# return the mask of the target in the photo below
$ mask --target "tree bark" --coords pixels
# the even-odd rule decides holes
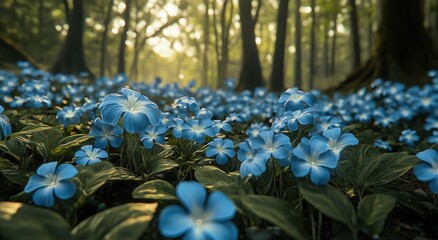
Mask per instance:
[[[427,34],[423,24],[424,22],[424,0],[401,0],[397,1],[387,0],[381,0],[381,15],[378,29],[375,36],[373,52],[366,64],[352,74],[336,88],[336,90],[345,91],[354,90],[368,85],[377,77],[387,80],[398,81],[404,83],[409,86],[428,83],[430,80],[427,76],[427,71],[431,69],[437,69],[438,65],[436,52],[433,46],[431,39]]]
[[[223,88],[225,81],[227,77],[228,70],[229,56],[229,34],[232,23],[232,21],[234,14],[234,7],[232,1],[225,0],[223,6],[220,23],[221,23],[221,40],[220,49],[217,53],[218,59],[217,58],[218,68],[218,77],[217,88]],[[226,14],[228,4],[229,5],[229,9],[228,20]]]
[[[125,10],[124,19],[125,24],[121,36],[119,48],[118,59],[118,73],[125,73],[125,53],[126,47],[127,33],[129,29],[130,23],[130,10],[131,0],[126,0],[126,6]]]
[[[353,39],[353,67],[355,68],[360,66],[361,62],[361,54],[360,39],[359,26],[359,22],[355,0],[348,0],[350,6],[350,10],[351,30],[352,31],[351,35]]]
[[[324,26],[324,44],[323,48],[324,68],[325,77],[327,77],[330,75],[329,58],[329,24],[326,23]]]
[[[289,0],[280,0],[278,11],[276,36],[274,53],[272,69],[270,81],[270,87],[272,91],[278,92],[282,92],[285,88],[284,83],[284,61],[285,45],[287,24],[288,14],[288,8]]]
[[[105,65],[106,55],[107,44],[108,32],[108,27],[109,23],[111,20],[112,11],[113,1],[109,1],[109,2],[106,14],[104,21],[104,30],[102,33],[101,45],[100,54],[100,76],[104,76],[105,75],[105,71],[106,63]]]
[[[314,84],[315,70],[316,72],[315,66],[316,58],[315,60],[316,43],[315,45],[316,23],[316,14],[315,10],[316,4],[316,0],[311,0],[311,16],[312,20],[311,24],[310,43],[310,52],[309,73],[309,89],[313,89],[314,88]]]
[[[330,69],[330,75],[333,76],[336,74],[336,49],[337,31],[337,13],[334,13],[333,20],[333,28],[332,43]]]
[[[239,0],[239,8],[241,25],[242,37],[243,63],[241,71],[240,78],[237,89],[240,90],[253,90],[257,87],[264,86],[261,67],[258,52],[257,46],[255,40],[254,26],[255,24],[251,14],[251,1],[245,0]]]
[[[301,46],[301,17],[300,12],[299,10],[301,5],[301,1],[299,0],[295,0],[295,55],[294,70],[295,68],[294,83],[295,87],[302,89],[302,74],[301,67],[302,63]]]
[[[52,72],[57,73],[78,74],[83,73],[87,73],[91,78],[93,75],[88,68],[85,62],[84,56],[83,43],[84,14],[83,9],[83,0],[73,0],[73,8],[71,17],[69,23],[69,27],[65,41],[57,60],[54,65],[51,69]]]
[[[203,28],[204,28],[203,35],[204,45],[202,57],[202,63],[203,67],[202,72],[202,86],[207,86],[209,81],[208,79],[209,61],[208,56],[210,33],[210,17],[208,13],[209,8],[210,4],[210,0],[204,0],[204,4],[205,8]],[[214,2],[213,5],[215,4]]]

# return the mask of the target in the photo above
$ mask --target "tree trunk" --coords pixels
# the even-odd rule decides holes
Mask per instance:
[[[289,0],[280,0],[278,11],[276,36],[274,53],[272,69],[270,81],[270,87],[272,91],[278,92],[282,92],[285,88],[284,83],[284,61],[285,45],[287,24],[288,14],[288,8]]]
[[[373,17],[372,10],[372,0],[368,0],[368,7],[369,5],[368,14],[369,19],[368,30],[368,42],[367,46],[368,48],[368,52],[371,56],[372,49],[373,33],[373,24],[372,15]]]
[[[83,7],[83,0],[73,0],[73,8],[69,23],[69,27],[65,41],[57,60],[54,65],[51,69],[52,72],[56,73],[79,74],[85,72],[91,77],[93,77],[93,75],[90,71],[86,65],[84,58],[83,41],[84,16]]]
[[[350,7],[350,11],[351,29],[352,33],[351,33],[353,40],[353,64],[354,68],[356,68],[360,66],[361,62],[361,54],[360,39],[359,26],[359,22],[356,5],[355,0],[348,0]]]
[[[338,86],[336,90],[346,91],[353,90],[369,85],[375,78],[379,77],[388,80],[398,81],[404,83],[408,86],[427,83],[431,81],[427,76],[427,71],[431,69],[437,69],[438,65],[437,58],[431,39],[426,33],[424,26],[424,0],[401,0],[397,1],[387,0],[381,0],[381,16],[378,29],[375,35],[373,52],[367,63],[347,77],[347,79]]]
[[[100,55],[100,76],[104,76],[105,74],[105,70],[106,66],[105,62],[106,58],[107,40],[108,34],[108,28],[109,23],[111,20],[112,11],[113,1],[109,1],[108,7],[104,21],[104,30],[102,34],[101,44]]]
[[[131,0],[126,0],[126,5],[124,17],[124,21],[125,23],[121,37],[119,48],[118,59],[118,73],[125,73],[125,53],[126,47],[127,33],[129,29],[130,21],[130,10]]]
[[[295,61],[294,65],[295,67],[294,84],[296,88],[302,89],[302,78],[301,67],[302,63],[301,48],[301,17],[300,12],[299,10],[301,5],[301,1],[299,0],[295,0]]]
[[[204,41],[204,46],[202,58],[203,67],[202,72],[202,80],[201,82],[202,86],[207,86],[209,81],[208,80],[208,76],[209,64],[208,56],[210,32],[210,17],[208,13],[210,2],[209,0],[204,0],[205,12],[204,17],[204,21],[203,25],[204,29],[203,33]]]
[[[252,17],[251,12],[251,1],[245,0],[239,0],[239,8],[241,25],[242,37],[243,63],[240,75],[240,80],[237,89],[240,90],[253,90],[257,87],[264,86],[260,62],[258,54],[258,51],[255,39],[254,27],[255,23]]]
[[[43,0],[41,0],[39,1],[38,12],[38,35],[41,36],[42,36],[42,31],[44,23],[44,7]]]
[[[334,76],[336,73],[336,49],[337,31],[337,13],[335,13],[333,17],[333,26],[332,45],[330,69],[330,75]]]
[[[315,61],[316,63],[315,55],[316,47],[315,43],[316,25],[316,14],[315,10],[316,4],[316,0],[311,0],[311,14],[312,20],[311,24],[310,45],[310,52],[309,73],[309,88],[310,90],[314,88],[315,67]]]
[[[221,17],[221,41],[220,52],[217,51],[218,59],[217,63],[218,65],[218,77],[217,88],[224,88],[224,84],[227,77],[228,70],[229,54],[229,34],[234,14],[234,7],[232,1],[225,0],[223,6]],[[227,6],[230,5],[229,10],[228,19],[226,18]]]
[[[329,58],[329,24],[326,23],[324,26],[324,44],[323,48],[324,68],[325,77],[327,77],[330,75]]]

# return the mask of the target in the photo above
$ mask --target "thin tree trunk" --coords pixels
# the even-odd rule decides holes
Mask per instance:
[[[368,48],[368,52],[371,56],[372,49],[373,35],[373,22],[372,15],[373,17],[372,10],[372,0],[368,0],[369,7],[368,12],[369,21],[368,28],[368,42],[367,46]]]
[[[301,5],[301,1],[299,0],[295,0],[295,58],[294,67],[295,71],[294,80],[294,85],[300,89],[302,89],[302,76],[301,67],[302,63],[301,46],[301,17],[300,12],[299,10]]]
[[[221,23],[221,37],[220,52],[217,51],[218,57],[217,61],[218,67],[218,77],[217,88],[223,88],[227,75],[228,70],[229,54],[229,34],[234,14],[234,7],[232,1],[225,0],[223,6],[220,23]],[[229,9],[228,20],[226,14],[228,5]]]
[[[70,9],[68,0],[63,0],[63,3],[66,16],[66,23],[69,24],[70,20]]]
[[[124,19],[125,25],[122,32],[121,37],[119,48],[118,63],[118,73],[125,73],[125,53],[126,47],[127,33],[129,29],[130,23],[130,15],[131,9],[130,11],[131,0],[126,0],[126,6],[125,10]]]
[[[202,58],[203,67],[202,72],[202,86],[207,86],[209,81],[208,76],[209,65],[208,52],[209,48],[210,28],[210,17],[208,13],[210,2],[209,0],[204,0],[205,12],[204,17],[204,21],[203,25],[204,29],[204,39],[203,37],[204,42],[204,46]],[[215,4],[214,2],[213,5]]]
[[[44,22],[44,9],[43,0],[39,0],[38,15],[38,35],[40,36],[42,35],[42,31]]]
[[[106,55],[107,43],[108,31],[109,27],[108,27],[110,20],[111,22],[112,11],[113,1],[111,0],[107,6],[108,6],[106,14],[104,21],[104,30],[102,34],[101,44],[100,55],[100,72],[99,70],[100,76],[104,76],[105,74],[106,63],[105,65]]]
[[[288,14],[288,8],[289,0],[280,0],[278,11],[276,36],[274,53],[272,69],[270,81],[270,87],[272,91],[280,92],[284,90],[285,86],[284,85],[284,61],[285,45],[287,24]]]
[[[315,58],[316,46],[315,42],[316,26],[316,14],[315,10],[316,4],[316,0],[311,0],[311,13],[312,21],[311,25],[310,44],[310,52],[309,73],[309,89],[313,89],[314,88],[314,84],[315,70],[316,72],[315,65],[316,60]]]
[[[351,27],[353,42],[353,64],[354,68],[360,66],[361,62],[361,54],[360,39],[359,26],[359,22],[355,0],[348,0],[350,7],[350,13]]]
[[[333,17],[333,28],[332,43],[330,69],[330,75],[334,76],[336,73],[336,48],[337,30],[337,13],[335,13]]]
[[[329,24],[326,23],[324,26],[324,44],[323,48],[324,68],[325,77],[327,77],[330,75],[329,58]]]
[[[255,38],[254,27],[255,23],[251,14],[251,2],[246,0],[239,0],[239,8],[241,25],[242,37],[243,63],[238,86],[238,90],[253,90],[257,87],[264,86],[260,61],[258,54],[257,46],[255,42]]]

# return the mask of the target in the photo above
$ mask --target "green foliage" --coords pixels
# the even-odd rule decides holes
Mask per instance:
[[[139,239],[140,235],[147,229],[149,224],[153,217],[158,204],[154,203],[149,204],[145,203],[127,203],[98,213],[84,220],[71,231],[74,239],[82,240],[83,239],[101,239],[116,240],[121,239],[134,240]]]
[[[57,240],[61,239],[66,240],[71,238],[69,233],[70,227],[67,221],[59,214],[51,210],[46,209],[14,202],[0,202],[0,238],[13,240],[30,239],[38,239]]]
[[[52,155],[57,156],[62,155],[66,153],[71,149],[86,144],[83,144],[92,138],[90,135],[86,134],[73,134],[75,135],[68,136],[64,138],[59,142],[57,147],[54,148],[51,152]]]
[[[305,200],[308,202],[324,214],[331,218],[341,222],[348,226],[353,233],[357,233],[358,229],[358,220],[356,212],[354,207],[350,200],[340,191],[336,188],[330,185],[323,187],[316,186],[306,182],[299,182],[299,188]]]
[[[252,189],[250,185],[242,180],[239,175],[235,174],[228,174],[216,167],[212,166],[203,166],[195,168],[195,178],[206,187],[216,190],[222,191],[230,195],[237,194],[235,195],[244,194],[248,194],[252,193]]]
[[[85,196],[90,196],[106,183],[107,180],[115,173],[115,169],[111,163],[103,161],[95,164],[84,166],[77,166],[78,171],[77,177],[81,184],[81,188],[80,192]]]
[[[132,194],[133,198],[146,199],[150,199],[159,201],[160,200],[175,200],[177,199],[175,195],[175,187],[171,184],[166,181],[157,179],[145,183],[141,185],[134,190]]]
[[[293,208],[289,203],[285,201],[278,198],[268,196],[247,194],[249,195],[245,195],[239,196],[241,203],[247,210],[252,212],[256,216],[269,222],[279,227],[280,228],[291,237],[295,239],[311,239],[308,235],[303,229],[302,224],[301,217]]]
[[[388,215],[394,207],[396,203],[396,199],[391,196],[383,194],[373,194],[365,197],[361,200],[358,206],[358,216],[366,227],[368,232],[372,234],[379,234],[383,229],[385,225],[385,221]]]
[[[413,155],[409,155],[405,152],[387,153],[379,153],[375,147],[367,145],[360,145],[354,146],[350,146],[343,150],[339,161],[339,165],[336,171],[336,182],[348,187],[352,187],[361,192],[366,188],[376,186],[380,186],[388,183],[398,178],[403,175],[418,163],[418,159]]]

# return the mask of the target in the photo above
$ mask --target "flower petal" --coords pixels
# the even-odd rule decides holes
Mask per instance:
[[[47,178],[51,178],[55,173],[56,167],[58,163],[56,162],[50,162],[48,163],[42,164],[37,170],[37,174],[43,177]]]
[[[67,181],[60,181],[54,188],[54,192],[56,196],[60,199],[67,199],[72,197],[76,192],[76,186],[74,183]]]
[[[35,204],[35,205],[48,207],[48,208],[53,206],[54,204],[53,188],[51,187],[44,187],[37,190],[36,190],[32,197],[32,199]]]
[[[438,178],[438,174],[437,173],[429,164],[421,163],[414,168],[414,173],[417,178],[421,181],[429,181],[435,178]]]
[[[211,222],[203,225],[202,228],[204,234],[208,236],[208,239],[217,240],[222,240],[224,239],[229,240],[233,240],[237,239],[238,235],[238,231],[236,226],[231,222],[221,223]]]
[[[78,171],[73,165],[69,164],[61,164],[57,169],[55,174],[57,175],[57,179],[60,180],[69,179],[75,176],[78,172]]]
[[[234,204],[228,197],[228,196],[221,192],[215,191],[209,194],[206,205],[205,210],[208,214],[211,214],[210,220],[221,221],[226,221],[232,219],[236,213],[236,208]]]
[[[158,222],[158,226],[161,234],[166,237],[173,238],[178,237],[182,235],[186,232],[193,227],[193,223],[188,214],[181,206],[177,205],[172,205],[167,207],[160,213]]]
[[[200,184],[198,182],[192,181],[185,181],[179,183],[176,188],[176,194],[182,203],[189,211],[191,213],[194,211],[198,211],[203,208],[206,199],[207,193],[206,189]]]
[[[47,179],[37,174],[35,174],[30,177],[29,181],[24,190],[24,192],[29,193],[39,188],[45,187],[49,184],[48,183]]]

